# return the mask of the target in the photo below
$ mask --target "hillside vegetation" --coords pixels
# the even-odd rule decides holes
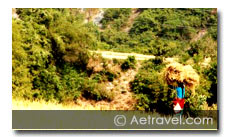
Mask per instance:
[[[101,102],[100,104],[112,106],[106,109],[133,109],[151,111],[157,111],[161,113],[171,113],[172,100],[175,95],[174,87],[168,86],[162,78],[161,73],[166,64],[165,59],[170,58],[174,59],[183,64],[189,64],[196,70],[200,77],[200,84],[196,90],[197,95],[193,96],[187,92],[187,107],[189,112],[196,112],[194,110],[213,109],[217,101],[217,16],[216,9],[115,9],[111,9],[102,9],[104,12],[104,17],[100,22],[101,26],[95,24],[92,17],[97,16],[99,9],[16,9],[16,18],[12,18],[12,94],[14,99],[36,101],[40,100],[51,101],[55,101],[59,103],[77,103],[81,101],[95,105]],[[112,56],[105,58],[99,50],[106,51],[126,53],[138,53],[138,56],[150,55],[142,60],[133,56],[127,56],[127,59],[123,58],[119,59]],[[147,60],[147,57],[152,57]]]

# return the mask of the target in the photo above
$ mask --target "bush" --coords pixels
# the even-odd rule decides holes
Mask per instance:
[[[128,58],[122,63],[121,68],[124,72],[125,71],[131,68],[134,69],[135,69],[136,61],[134,56],[128,56]]]
[[[89,53],[87,49],[82,47],[78,45],[73,45],[73,46],[66,48],[66,51],[64,57],[63,55],[63,59],[67,62],[72,63],[82,69],[86,69],[88,62],[90,58],[90,57]]]
[[[108,25],[112,25],[112,27],[117,29],[117,30],[124,26],[129,17],[131,13],[131,9],[129,8],[109,8],[111,9],[107,9],[104,14],[104,18],[101,21],[102,24],[105,29]]]
[[[28,54],[22,45],[23,45],[23,35],[20,35],[24,33],[22,33],[23,25],[21,21],[18,21],[13,19],[12,22],[12,32],[13,30],[12,37],[12,87],[13,97],[30,98],[33,96],[29,93],[32,89],[32,75],[29,73],[28,62],[29,55]]]
[[[49,100],[57,99],[56,97],[58,93],[62,90],[62,84],[60,80],[60,76],[56,74],[56,68],[53,66],[52,66],[47,69],[41,71],[38,76],[34,78],[33,83],[33,88],[35,89],[39,89],[39,94],[37,93],[35,93],[35,96],[39,96],[39,97],[48,101]]]
[[[129,35],[127,33],[123,32],[118,32],[117,30],[111,29],[109,30],[107,30],[101,33],[101,41],[107,43],[109,45],[110,45],[110,49],[115,48],[121,47],[121,45],[127,45],[127,41],[129,41]],[[107,49],[108,46],[106,45],[105,45]]]
[[[116,64],[121,65],[122,64],[122,60],[114,58],[113,57],[113,62],[116,66]]]
[[[204,72],[204,73],[208,78],[208,80],[212,82],[210,86],[209,92],[211,95],[212,96],[208,98],[207,101],[209,104],[210,105],[214,104],[212,103],[216,104],[217,102],[217,61],[215,61],[210,64],[210,68],[206,69]]]
[[[159,39],[155,39],[157,40],[152,40],[149,44],[149,51],[148,49],[149,54],[157,56],[171,57],[173,56],[178,55],[182,52],[181,48],[182,48],[179,44],[171,41],[167,41]]]
[[[97,101],[102,100],[109,100],[109,101],[113,99],[113,95],[112,93],[107,91],[105,87],[105,85],[95,83],[97,82],[93,80],[89,80],[85,82],[82,90],[82,96],[88,99],[92,99]]]
[[[109,81],[111,82],[116,78],[118,77],[118,74],[109,70],[105,69],[107,70],[100,71],[99,73],[93,74],[92,79],[96,80],[98,83]]]
[[[159,23],[155,18],[156,15],[152,14],[154,11],[155,10],[151,10],[149,9],[144,11],[139,15],[141,16],[138,16],[134,22],[134,23],[129,33],[132,35],[138,35],[144,32],[148,31],[155,32],[159,31],[160,27],[159,29]]]
[[[35,92],[36,91],[32,91],[33,87],[32,82],[35,76],[39,74],[42,69],[46,68],[46,64],[48,64],[50,59],[52,58],[51,52],[51,48],[49,36],[45,27],[34,22],[25,22],[21,20],[13,20],[13,35],[12,44],[13,48],[12,59],[13,64],[12,65],[13,76],[12,82],[13,92],[13,96],[20,97],[28,99],[32,99],[33,92]]]
[[[164,82],[161,74],[160,73],[164,65],[160,63],[161,64],[157,64],[150,60],[143,63],[143,67],[141,68],[140,69],[138,73],[135,77],[134,81],[131,82],[131,88],[133,92],[134,92],[137,99],[136,109],[140,110],[151,111],[156,111],[164,114],[168,114],[172,112],[172,101],[174,96],[175,98],[175,91]]]
[[[50,27],[50,31],[53,50],[53,53],[54,57],[58,60],[57,64],[59,65],[64,63],[62,62],[69,62],[76,65],[84,70],[86,67],[90,56],[89,55],[88,49],[97,46],[97,36],[94,31],[90,28],[87,27],[93,27],[95,26],[85,25],[79,20],[74,19],[69,16],[65,16],[61,13],[62,15],[53,22],[51,23]],[[72,22],[70,21],[73,20]]]
[[[41,71],[39,75],[36,77],[34,79],[33,83],[33,87],[34,89],[38,89],[39,93],[35,92],[35,96],[37,96],[40,98],[48,101],[49,100],[56,100],[60,102],[67,101],[72,101],[77,99],[80,95],[82,90],[82,86],[85,80],[85,75],[81,73],[82,74],[78,74],[76,70],[73,69],[67,65],[65,65],[62,73],[60,74],[58,71],[55,66],[49,66],[49,68]]]

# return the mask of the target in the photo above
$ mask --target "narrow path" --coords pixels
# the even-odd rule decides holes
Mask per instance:
[[[123,53],[119,52],[103,51],[89,51],[92,53],[96,53],[101,54],[103,58],[111,59],[115,58],[116,59],[127,59],[128,56],[134,56],[136,60],[144,60],[153,59],[156,57],[152,55],[146,55],[134,53]]]
[[[129,82],[130,83],[133,80],[138,71],[139,67],[140,69],[140,64],[138,63],[137,62],[136,69],[131,69],[125,72],[122,72],[120,77],[112,82],[110,82],[106,83],[107,90],[110,92],[113,92],[115,96],[114,97],[112,101],[108,101],[102,100],[103,101],[88,100],[84,98],[82,98],[78,99],[77,104],[80,108],[86,109],[90,108],[94,108],[97,110],[133,110],[136,102],[133,95],[134,95],[131,91]]]
[[[153,59],[156,57],[153,55],[147,55],[135,53],[123,53],[119,52],[105,51],[91,51],[89,52],[94,53],[101,54],[103,58],[111,59],[115,58],[116,59],[127,59],[128,56],[134,56],[136,60],[140,61],[145,60]],[[164,58],[164,61],[170,63],[176,61],[178,61],[178,58],[174,58],[168,57],[169,58]]]

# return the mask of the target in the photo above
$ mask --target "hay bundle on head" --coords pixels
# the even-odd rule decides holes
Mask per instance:
[[[177,63],[172,63],[168,65],[167,66],[164,72],[164,77],[168,85],[177,86],[178,86],[178,83],[184,83],[184,85],[194,93],[195,92],[195,88],[199,83],[199,77],[198,75],[193,68],[189,65],[185,66],[181,64]]]
[[[182,72],[184,72],[184,68],[183,65],[175,62],[173,63],[172,63],[168,65],[167,66],[165,70],[164,77],[165,75],[165,79],[168,85],[176,86],[179,84],[177,83],[182,83],[185,77],[184,73]]]

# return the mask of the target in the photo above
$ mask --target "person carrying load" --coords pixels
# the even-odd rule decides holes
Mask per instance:
[[[199,81],[199,77],[198,75],[193,68],[189,65],[187,65],[185,66],[179,63],[178,63],[175,62],[168,65],[167,66],[164,72],[164,77],[168,85],[175,87],[176,91],[176,96],[173,101],[173,109],[175,113],[179,113],[182,114],[184,108],[185,100],[185,87],[186,87],[190,90],[188,91],[192,91],[193,95],[195,94],[195,87],[198,85]]]

